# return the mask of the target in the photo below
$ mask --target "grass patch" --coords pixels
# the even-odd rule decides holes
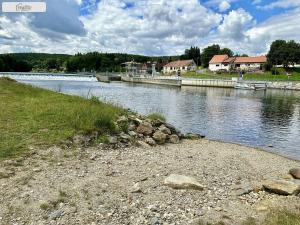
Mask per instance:
[[[270,213],[267,215],[265,220],[263,223],[259,224],[252,218],[248,218],[242,225],[300,225],[300,213],[292,212],[285,210],[281,211],[274,211]]]
[[[79,133],[88,133],[96,130],[103,134],[114,133],[116,130],[114,122],[118,116],[128,113],[125,110],[110,104],[103,103],[94,97],[88,100],[81,97],[66,95],[22,84],[7,78],[0,78],[0,160],[19,156],[27,152],[30,146],[50,146],[75,135]]]
[[[265,221],[264,225],[300,225],[300,214],[298,213],[294,213],[286,211],[279,211],[281,212],[276,212],[270,213],[267,217],[266,221]]]
[[[154,113],[150,114],[146,117],[152,120],[160,120],[164,122],[166,121],[166,118],[162,115],[158,113]]]

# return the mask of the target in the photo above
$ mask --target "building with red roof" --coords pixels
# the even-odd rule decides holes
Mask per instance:
[[[197,67],[196,62],[195,64],[194,60],[177,60],[179,61],[174,61],[167,64],[163,67],[163,70],[164,74],[173,74],[178,73],[176,74],[184,73],[188,71],[195,70]]]
[[[210,60],[209,65],[209,69],[212,71],[219,71],[224,70],[229,71],[230,69],[241,70],[262,70],[262,66],[267,62],[267,58],[266,56],[246,57],[230,57],[227,55],[216,55]]]

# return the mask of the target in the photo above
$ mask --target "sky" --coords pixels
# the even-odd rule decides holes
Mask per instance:
[[[236,53],[240,54],[259,55],[266,54],[272,41],[279,39],[300,41],[300,0],[44,0],[47,5],[47,13],[6,13],[0,12],[0,53],[27,52],[62,53],[71,54],[95,51],[102,52],[113,52],[139,54],[153,56],[183,54],[185,49],[195,45],[202,49],[211,44],[218,44],[222,47],[229,47]],[[0,0],[1,2],[15,0]],[[41,0],[26,0],[30,1],[43,1]]]

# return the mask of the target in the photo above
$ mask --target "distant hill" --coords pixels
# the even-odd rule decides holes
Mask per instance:
[[[31,67],[31,71],[40,72],[50,72],[64,71],[68,72],[87,71],[121,71],[125,68],[122,68],[121,64],[125,62],[133,60],[137,62],[144,63],[150,61],[154,61],[158,62],[158,65],[163,65],[170,61],[179,59],[179,56],[161,56],[155,57],[139,55],[120,53],[107,53],[91,52],[86,54],[79,53],[74,55],[62,54],[34,53],[20,53],[0,54],[0,58],[3,57],[3,64],[6,65],[8,61],[15,61],[14,65],[17,64],[27,64],[26,71]],[[14,71],[15,66],[2,66],[0,61],[0,71]],[[18,68],[18,71],[22,70],[24,67]]]

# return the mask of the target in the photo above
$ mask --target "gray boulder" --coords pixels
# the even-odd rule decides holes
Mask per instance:
[[[160,131],[156,131],[153,135],[153,139],[159,144],[164,144],[166,141],[168,135]]]
[[[295,182],[283,180],[268,180],[263,183],[263,185],[264,189],[273,193],[275,193],[281,195],[296,195],[300,193],[300,184],[298,184]]]
[[[289,172],[294,178],[299,179],[300,179],[300,168],[294,168],[289,171]]]
[[[138,127],[136,131],[141,134],[146,135],[150,135],[152,134],[154,129],[153,128],[151,124],[152,123],[146,122],[142,122]]]
[[[203,190],[204,187],[198,182],[195,178],[181,175],[173,174],[169,175],[164,181],[164,185],[168,186],[175,189],[190,189],[199,190]]]
[[[155,146],[156,144],[155,140],[152,138],[149,137],[145,139],[145,142],[151,146]]]
[[[165,134],[170,135],[171,133],[170,129],[165,126],[166,125],[162,125],[159,127],[159,131],[163,132]]]
[[[180,140],[179,141],[179,137],[175,134],[174,134],[170,136],[169,137],[170,143],[177,144],[178,144]]]

